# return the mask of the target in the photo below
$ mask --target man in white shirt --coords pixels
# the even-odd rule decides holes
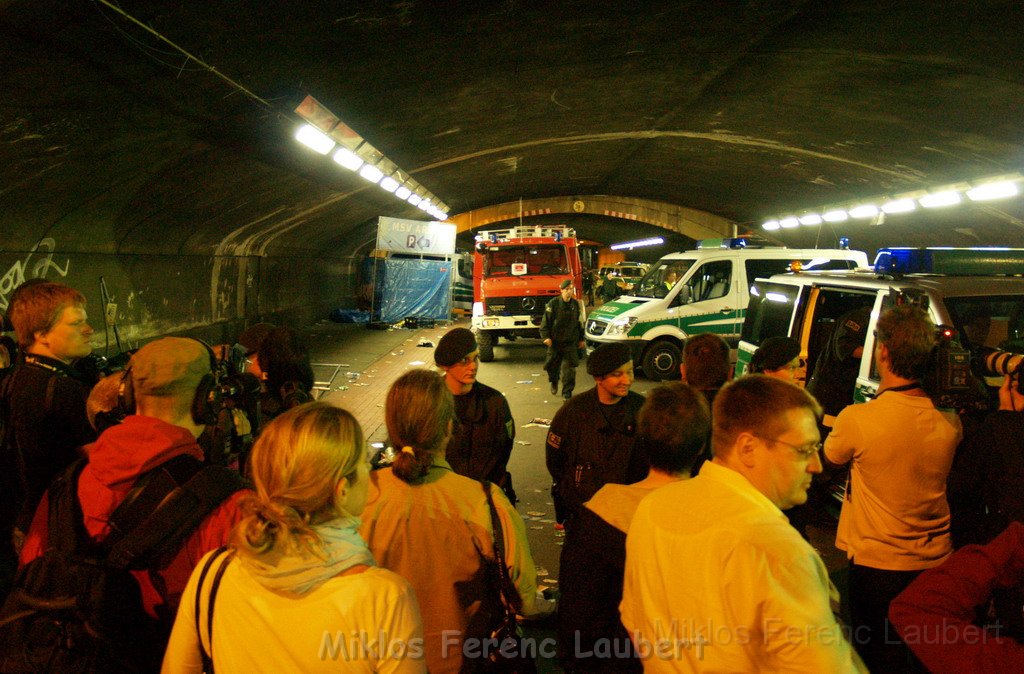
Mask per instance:
[[[864,669],[830,610],[830,598],[837,598],[819,554],[789,525],[781,510],[804,502],[813,475],[821,471],[818,403],[800,387],[763,375],[751,375],[727,384],[715,398],[713,414],[713,459],[705,464],[697,478],[661,487],[641,502],[627,536],[622,619],[644,663],[645,672],[856,672]]]

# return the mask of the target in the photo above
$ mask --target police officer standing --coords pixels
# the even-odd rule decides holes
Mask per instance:
[[[644,401],[642,396],[630,390],[634,377],[630,350],[621,343],[602,344],[588,357],[587,370],[595,379],[595,387],[578,395],[559,409],[552,422],[546,441],[546,464],[553,481],[552,492],[558,524],[570,522],[582,505],[607,483],[630,484],[644,478],[649,467],[646,455],[634,448],[637,415]]]
[[[515,427],[507,400],[501,392],[478,381],[479,349],[473,333],[466,328],[457,327],[448,331],[440,340],[434,354],[435,364],[444,371],[445,381],[454,398],[457,421],[446,449],[446,459],[455,473],[477,480],[487,480],[502,487],[513,506],[517,500],[507,468],[515,435]]]
[[[581,350],[585,347],[584,330],[585,311],[582,302],[574,297],[574,287],[571,279],[565,279],[560,286],[560,296],[552,299],[548,302],[539,328],[542,339],[548,350],[544,368],[548,374],[552,394],[558,394],[559,379],[562,379],[562,396],[566,401],[571,397],[575,385],[576,369],[579,363]]]

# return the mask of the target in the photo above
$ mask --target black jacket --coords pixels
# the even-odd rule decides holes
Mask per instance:
[[[588,499],[603,485],[609,483],[629,484],[644,478],[649,468],[646,456],[634,447],[637,414],[644,401],[643,396],[631,391],[615,405],[605,405],[600,402],[596,387],[572,398],[559,409],[552,422],[546,441],[546,465],[554,483],[553,492],[556,508],[556,516],[561,522],[571,518]]]
[[[507,400],[500,392],[477,381],[468,393],[454,397],[457,422],[446,450],[446,459],[455,473],[477,480],[486,480],[502,485],[515,436],[515,427]]]
[[[554,345],[571,345],[575,347],[584,337],[581,315],[582,310],[579,300],[573,299],[566,303],[560,296],[552,299],[547,303],[539,328],[542,339],[551,339]]]

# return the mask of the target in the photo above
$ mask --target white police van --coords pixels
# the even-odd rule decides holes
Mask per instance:
[[[886,248],[878,252],[873,269],[844,272],[806,272],[783,274],[756,280],[750,288],[750,300],[738,348],[736,375],[744,374],[754,351],[764,339],[774,336],[790,336],[801,344],[801,368],[797,379],[809,379],[821,352],[831,337],[840,316],[861,306],[872,309],[853,400],[860,403],[877,393],[879,377],[873,357],[875,322],[885,309],[904,299],[926,308],[944,340],[958,339],[966,350],[958,363],[950,359],[937,364],[946,370],[933,373],[946,378],[945,387],[956,388],[959,379],[970,367],[969,359],[995,352],[1024,353],[1024,249],[973,248],[969,249]],[[992,364],[988,369],[992,376],[989,385],[1001,383],[1001,365]],[[991,362],[1019,364],[1021,359],[995,359]]]
[[[610,342],[623,342],[631,348],[634,363],[640,366],[648,378],[658,380],[678,378],[683,341],[691,335],[707,332],[719,334],[735,347],[746,312],[749,283],[755,279],[787,271],[795,265],[805,269],[850,269],[867,266],[868,260],[864,252],[842,249],[793,249],[760,245],[746,238],[705,240],[698,243],[697,249],[668,255],[655,263],[629,293],[603,305],[589,314],[586,323],[586,339],[591,347]]]

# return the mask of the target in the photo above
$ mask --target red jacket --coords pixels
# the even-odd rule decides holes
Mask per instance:
[[[960,549],[939,566],[924,571],[890,604],[889,618],[902,638],[929,670],[936,673],[971,674],[990,672],[1024,672],[1024,646],[1011,638],[998,636],[974,624],[977,607],[986,604],[996,588],[1020,586],[1024,583],[1024,525],[1013,521],[1005,531],[985,546],[970,545]]]
[[[152,417],[131,415],[121,424],[106,431],[88,450],[89,461],[82,471],[77,487],[86,529],[95,540],[101,540],[109,534],[108,519],[134,484],[137,477],[178,455],[189,454],[201,460],[203,456],[201,449],[189,431]],[[187,539],[181,550],[166,568],[156,572],[165,586],[164,594],[172,617],[193,569],[204,554],[227,543],[232,528],[242,518],[237,502],[247,491],[239,491],[210,513],[195,532]],[[23,565],[42,555],[47,546],[48,494],[40,502],[25,542],[20,561]],[[140,584],[146,611],[156,617],[156,607],[164,602],[147,571],[134,572]]]

